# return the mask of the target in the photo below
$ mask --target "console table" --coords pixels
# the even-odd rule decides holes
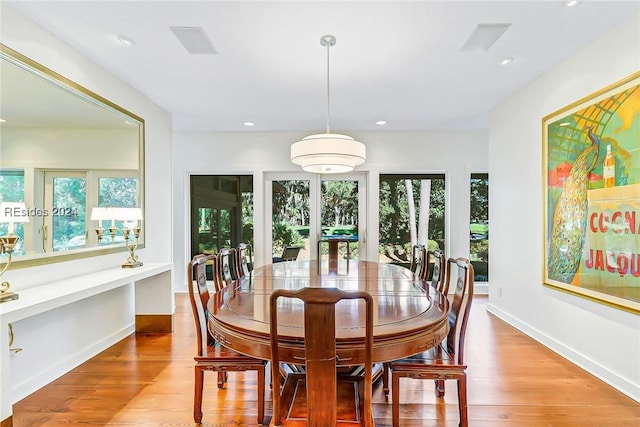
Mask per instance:
[[[48,320],[46,314],[68,306],[133,284],[134,288],[133,295],[135,307],[135,332],[171,332],[173,323],[172,263],[145,263],[142,267],[127,269],[118,267],[82,275],[19,291],[17,300],[0,303],[0,427],[12,427],[12,403],[30,392],[29,388],[37,385],[35,381],[39,379],[36,371],[34,382],[26,385],[17,394],[14,388],[17,378],[12,377],[11,357],[20,357],[21,353],[10,350],[10,324],[21,321],[32,321],[42,315],[42,319]],[[68,370],[92,356],[91,351],[101,351],[100,346],[108,346],[134,331],[133,327],[123,329],[107,337],[95,337],[95,346],[89,349],[71,350],[66,361],[54,360],[57,371],[47,371],[47,366],[41,366],[43,378],[54,378],[62,374],[59,370]],[[65,331],[56,330],[56,324],[41,324],[36,321],[36,326],[41,326],[52,336],[63,336]],[[36,353],[34,349],[37,345],[32,338],[24,346],[24,352]],[[82,322],[82,317],[71,321]],[[42,346],[36,351],[41,352]],[[35,371],[40,367],[34,366]]]

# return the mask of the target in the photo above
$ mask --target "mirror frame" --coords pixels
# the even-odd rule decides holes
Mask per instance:
[[[0,60],[7,60],[30,72],[55,84],[72,95],[77,96],[113,112],[125,116],[140,123],[138,151],[138,171],[140,183],[139,188],[140,194],[139,199],[144,219],[145,217],[145,155],[145,120],[97,94],[1,43],[0,44]],[[26,259],[12,259],[10,270],[92,257],[129,251],[124,243],[101,247],[84,248],[68,251],[39,253],[33,257],[26,255]],[[142,224],[141,241],[138,245],[137,250],[145,248],[145,222],[143,219]],[[87,233],[91,229],[87,227]]]

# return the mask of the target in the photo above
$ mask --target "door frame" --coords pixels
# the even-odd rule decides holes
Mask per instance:
[[[300,172],[264,172],[264,245],[261,253],[271,254],[273,245],[272,231],[273,227],[272,202],[272,181],[305,180],[310,182],[309,189],[309,221],[310,227],[309,238],[310,259],[318,259],[318,242],[321,237],[321,218],[320,214],[321,204],[321,181],[326,180],[349,180],[358,182],[358,255],[359,259],[366,259],[366,246],[367,202],[367,174],[363,172],[356,172],[341,174],[318,174],[299,171]],[[270,263],[270,257],[265,257],[264,263]]]

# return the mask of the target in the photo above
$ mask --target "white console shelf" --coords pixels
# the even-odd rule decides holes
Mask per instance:
[[[171,331],[174,309],[172,275],[173,264],[167,262],[146,262],[142,267],[126,268],[117,267],[50,282],[30,288],[17,291],[19,299],[0,303],[0,423],[3,427],[12,425],[12,404],[63,374],[138,329],[138,319],[155,327],[158,321],[163,331]],[[12,353],[9,348],[9,327],[12,323],[20,342],[16,345],[24,348],[22,352]],[[21,334],[17,332],[18,324],[22,326]],[[39,350],[44,347],[46,354]]]
[[[3,324],[13,322],[100,294],[118,287],[165,272],[171,271],[172,263],[146,263],[142,266],[135,268],[113,268],[49,283],[18,292],[19,296],[17,300],[0,303],[0,318]]]

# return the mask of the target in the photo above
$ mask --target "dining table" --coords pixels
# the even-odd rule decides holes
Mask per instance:
[[[260,266],[213,295],[208,304],[208,327],[213,337],[223,345],[238,352],[269,361],[271,354],[270,344],[269,303],[271,293],[277,289],[299,289],[305,287],[333,287],[347,291],[366,291],[374,298],[374,338],[373,363],[387,362],[417,354],[437,345],[446,337],[449,329],[448,315],[450,303],[446,297],[404,266],[361,260],[347,260],[336,268],[329,268],[328,263],[315,260],[298,260]],[[343,300],[336,304],[336,348],[339,364],[350,366],[364,364],[365,333],[365,306],[362,300]],[[298,364],[304,359],[304,304],[300,300],[279,298],[278,303],[278,325],[280,362]]]

